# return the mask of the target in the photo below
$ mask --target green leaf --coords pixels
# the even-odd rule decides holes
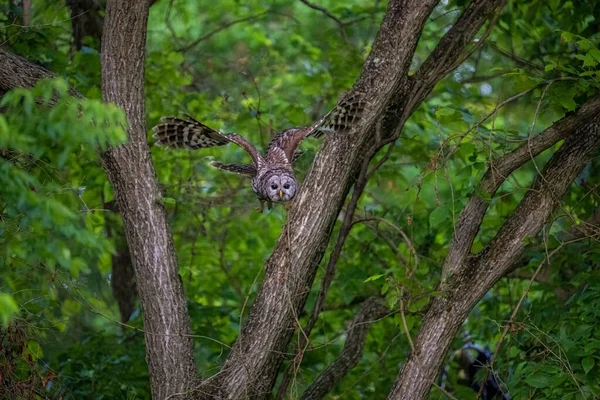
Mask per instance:
[[[436,117],[440,118],[446,116],[450,116],[456,113],[456,110],[452,108],[447,107],[443,107],[443,108],[438,109],[435,114],[436,114]]]
[[[572,97],[568,97],[562,96],[560,97],[559,98],[559,102],[566,110],[571,111],[576,110],[577,106],[576,102],[574,101]]]
[[[430,213],[429,217],[429,221],[430,227],[434,227],[440,224],[445,221],[449,218],[450,212],[449,208],[445,206],[443,206],[435,209]]]
[[[176,199],[169,197],[163,197],[159,199],[161,203],[166,205],[167,204],[176,204]]]
[[[565,42],[572,42],[575,35],[569,32],[565,31],[564,30],[561,34],[561,40]]]
[[[591,371],[595,364],[595,362],[594,358],[590,357],[586,357],[581,360],[581,364],[585,373],[586,374],[587,374]]]
[[[40,345],[37,341],[33,340],[29,340],[26,345],[27,353],[27,354],[31,355],[32,359],[35,361],[40,358],[43,357],[43,353],[42,349]]]
[[[420,299],[419,299],[411,303],[408,309],[411,312],[415,313],[420,311],[424,309],[429,303],[431,298],[429,297],[425,297]]]
[[[527,384],[533,387],[540,389],[550,386],[550,380],[548,376],[540,372],[537,372],[537,373],[527,376],[525,380]]]
[[[369,277],[363,281],[364,283],[377,280],[384,276],[384,274],[377,274],[379,275],[374,275]]]
[[[598,62],[600,62],[600,50],[596,48],[593,48],[587,53],[592,57]]]
[[[19,306],[13,298],[13,297],[5,293],[0,293],[0,323],[5,327],[12,321],[13,317],[17,314],[19,310]]]

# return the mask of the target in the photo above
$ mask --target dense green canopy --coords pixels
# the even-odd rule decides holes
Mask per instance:
[[[414,338],[437,287],[458,216],[471,196],[482,196],[490,205],[471,252],[478,253],[495,236],[560,143],[532,159],[510,176],[493,196],[475,188],[493,159],[500,158],[596,95],[600,86],[600,3],[593,1],[514,1],[505,6],[485,42],[442,80],[406,123],[399,139],[378,154],[371,164],[374,171],[358,204],[353,227],[344,246],[324,308],[310,337],[310,345],[287,393],[296,399],[340,353],[347,337],[345,330],[365,298],[383,294],[391,313],[370,326],[361,360],[330,393],[332,399],[385,399],[412,347],[405,330]],[[33,0],[29,23],[23,24],[23,9],[14,1],[0,6],[0,38],[9,50],[54,72],[58,77],[41,81],[32,89],[0,90],[0,385],[0,398],[27,398],[32,389],[39,398],[107,399],[151,397],[142,322],[122,224],[107,177],[100,164],[99,151],[126,141],[124,112],[101,102],[100,36],[91,34],[75,45],[70,2]],[[358,77],[386,8],[385,2],[360,0],[307,2],[285,0],[159,1],[151,6],[147,37],[145,90],[148,142],[152,146],[151,129],[162,116],[184,112],[221,131],[241,133],[263,148],[278,130],[310,124],[331,109]],[[600,220],[600,166],[597,154],[569,189],[538,237],[531,237],[521,261],[475,307],[457,335],[450,354],[464,345],[465,336],[497,353],[492,368],[514,398],[585,399],[600,398],[600,254],[598,243]],[[247,163],[249,157],[238,147],[228,146],[198,151],[172,150],[151,146],[152,157],[162,188],[192,325],[198,369],[205,378],[219,370],[238,334],[262,280],[264,263],[273,250],[287,216],[287,208],[281,205],[262,212],[245,178],[210,167],[209,160]],[[416,71],[463,9],[467,1],[447,0],[439,3],[424,27],[411,69]],[[444,384],[459,399],[475,398],[478,392],[456,382],[462,377],[456,358],[452,360]],[[312,138],[301,145],[305,153],[294,166],[302,180],[322,142]],[[304,327],[320,288],[327,252],[298,323]],[[282,371],[296,353],[301,333],[296,332]],[[506,336],[502,332],[515,308],[519,311]],[[434,387],[429,395],[436,400],[444,395]],[[92,11],[88,18],[102,18],[103,12]],[[71,97],[69,86],[86,99]]]

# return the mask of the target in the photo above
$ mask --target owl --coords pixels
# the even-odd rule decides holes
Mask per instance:
[[[298,190],[298,183],[294,175],[292,164],[303,153],[296,148],[308,136],[319,137],[324,134],[348,131],[353,123],[361,116],[364,107],[358,96],[353,96],[338,103],[336,107],[323,117],[310,126],[288,129],[280,132],[270,141],[264,155],[260,154],[252,143],[244,137],[234,133],[223,133],[215,130],[187,115],[183,119],[172,117],[161,117],[162,124],[153,127],[153,136],[156,140],[155,145],[163,145],[169,148],[180,148],[195,149],[221,146],[231,143],[238,145],[250,156],[252,164],[224,164],[220,162],[212,162],[211,165],[219,169],[243,175],[251,179],[251,188],[262,202],[267,202],[270,209],[273,203],[292,201]]]

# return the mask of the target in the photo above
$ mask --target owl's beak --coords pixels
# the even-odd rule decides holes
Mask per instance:
[[[281,191],[280,189],[279,194],[280,199],[282,199],[283,195],[282,189]]]

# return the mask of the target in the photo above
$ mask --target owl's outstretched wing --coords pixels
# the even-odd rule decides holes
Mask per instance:
[[[308,134],[318,138],[324,134],[347,131],[348,131],[357,120],[361,118],[364,110],[365,104],[360,95],[351,95],[343,99],[337,104],[335,108],[314,124],[312,126],[313,130]]]
[[[239,174],[249,177],[253,177],[257,174],[257,170],[255,166],[251,164],[225,164],[218,162],[214,161],[209,164],[215,167],[220,169]]]
[[[187,120],[173,117],[161,117],[162,124],[158,125],[153,128],[153,138],[157,139],[154,145],[162,145],[173,148],[185,148],[194,149],[221,146],[232,142],[240,146],[249,154],[253,161],[256,168],[260,168],[264,164],[264,160],[253,145],[247,140],[241,136],[234,133],[226,134],[217,131],[186,115]]]
[[[359,95],[352,95],[343,99],[330,112],[310,126],[304,127],[287,129],[277,134],[269,144],[266,154],[268,159],[272,153],[275,153],[276,148],[282,149],[285,153],[287,159],[293,162],[295,152],[297,147],[303,140],[309,136],[319,137],[326,133],[331,133],[348,131],[351,127],[362,115],[365,104]]]

